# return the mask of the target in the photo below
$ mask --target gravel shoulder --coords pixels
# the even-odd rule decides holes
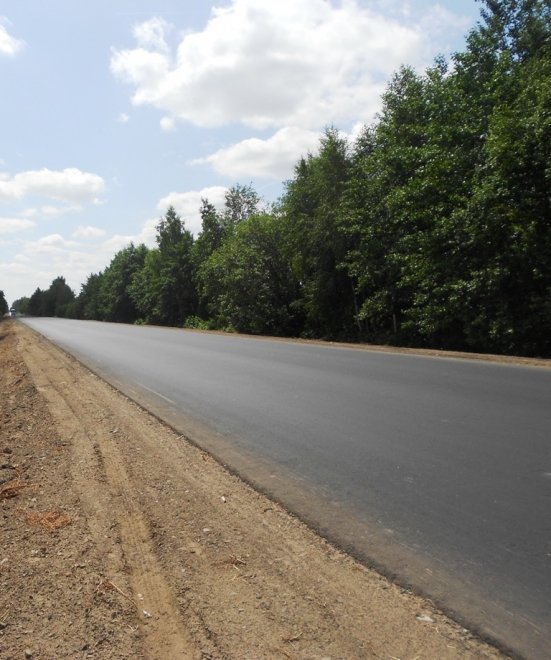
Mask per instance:
[[[505,657],[439,612],[431,602],[415,596],[340,552],[279,506],[224,469],[219,463],[102,381],[69,356],[16,321],[0,322],[0,655],[4,658],[252,658],[332,659],[343,658],[495,658]]]

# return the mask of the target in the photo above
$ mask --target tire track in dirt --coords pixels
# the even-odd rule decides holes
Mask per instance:
[[[123,566],[129,572],[128,579],[133,593],[127,597],[138,607],[138,615],[142,614],[141,633],[145,657],[191,658],[202,656],[194,647],[183,624],[180,612],[169,584],[158,567],[158,560],[152,547],[149,529],[136,503],[137,498],[124,466],[124,462],[118,449],[103,432],[98,423],[102,413],[97,401],[89,399],[84,407],[74,393],[79,384],[58,354],[54,357],[39,348],[38,344],[20,338],[22,353],[37,386],[44,396],[53,416],[63,433],[73,438],[73,459],[81,463],[79,474],[84,470],[96,485],[80,483],[80,496],[88,511],[88,519],[92,525],[91,532],[97,544],[105,543],[106,531],[111,535],[114,521],[120,533],[119,556],[109,552],[107,570],[111,575]],[[107,589],[116,586],[114,580],[104,580]]]

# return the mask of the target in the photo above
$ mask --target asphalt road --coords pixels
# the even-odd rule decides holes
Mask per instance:
[[[57,343],[122,390],[204,446],[355,555],[430,596],[461,621],[527,658],[551,658],[551,369],[418,356],[158,328],[53,319],[25,319],[26,323]]]

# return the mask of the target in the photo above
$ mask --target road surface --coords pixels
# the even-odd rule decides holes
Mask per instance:
[[[70,352],[135,399],[217,454],[220,458],[354,554],[430,596],[460,620],[528,658],[548,658],[551,640],[551,369],[418,356],[158,328],[53,319],[25,319],[26,323]]]

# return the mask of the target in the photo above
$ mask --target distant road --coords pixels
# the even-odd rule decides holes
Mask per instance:
[[[551,646],[551,369],[418,356],[158,328],[53,319],[24,319],[25,323],[60,345],[117,387],[205,447],[355,555],[429,595],[459,619],[528,658],[549,658]]]

